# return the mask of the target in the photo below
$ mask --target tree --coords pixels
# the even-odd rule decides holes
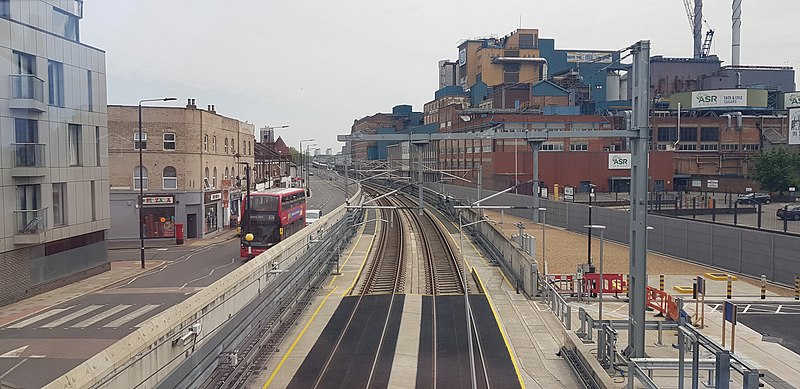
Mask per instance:
[[[800,181],[798,177],[798,167],[800,167],[800,155],[791,152],[784,148],[777,148],[763,153],[754,159],[749,176],[760,184],[762,190],[773,192],[784,192],[791,186],[797,186]]]

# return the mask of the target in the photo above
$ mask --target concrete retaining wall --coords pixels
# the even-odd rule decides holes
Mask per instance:
[[[137,330],[46,386],[46,388],[88,388],[97,386],[127,388],[153,388],[210,338],[225,322],[253,300],[262,288],[274,280],[275,275],[269,275],[273,262],[278,262],[280,268],[286,269],[307,250],[310,238],[319,228],[328,228],[346,215],[346,208],[341,206],[315,223],[315,229],[305,229],[258,256],[211,285],[146,322]],[[201,324],[200,335],[184,344],[174,342],[190,330],[193,324]],[[349,202],[356,203],[360,202],[361,194],[360,188]]]

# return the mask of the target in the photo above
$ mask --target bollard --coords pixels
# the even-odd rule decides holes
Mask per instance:
[[[762,225],[762,204],[760,203],[758,203],[757,210],[758,213],[757,218],[757,228],[760,229],[761,229]]]
[[[731,300],[732,296],[732,276],[730,275],[728,275],[727,280],[726,298]]]
[[[763,301],[766,297],[766,277],[767,276],[763,275],[761,277],[761,298]]]
[[[626,297],[629,297],[630,285],[630,274],[626,274],[626,289],[625,287],[626,293]]]
[[[663,292],[665,289],[665,276],[664,274],[660,274],[659,277],[659,290]]]
[[[696,219],[696,199],[694,196],[692,199],[692,219]]]
[[[796,276],[795,279],[795,300],[800,300],[800,276]]]
[[[738,202],[734,202],[733,205],[734,205],[733,207],[734,225],[737,225],[738,223]]]

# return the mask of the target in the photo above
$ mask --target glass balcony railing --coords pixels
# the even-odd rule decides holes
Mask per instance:
[[[44,81],[34,75],[22,74],[12,74],[10,76],[12,88],[12,99],[32,99],[44,103]]]
[[[47,208],[36,210],[14,210],[16,221],[17,234],[36,234],[43,233],[47,227]]]
[[[14,157],[14,168],[20,168],[24,167],[29,168],[36,168],[45,167],[45,152],[46,145],[38,143],[12,143],[11,146]]]

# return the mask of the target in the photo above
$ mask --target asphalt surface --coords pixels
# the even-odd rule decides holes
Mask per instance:
[[[164,265],[108,288],[61,303],[6,324],[0,327],[0,381],[23,388],[38,388],[50,382],[134,331],[139,325],[228,274],[243,263],[239,257],[239,240],[233,238],[205,246],[174,246],[146,249],[146,259],[165,261]],[[309,207],[329,212],[344,203],[344,192],[319,180],[314,176],[311,183],[314,191],[308,201]],[[120,249],[110,251],[111,260],[137,260],[141,257],[138,249]]]
[[[738,321],[761,334],[765,340],[773,341],[782,345],[795,353],[800,354],[800,331],[796,328],[800,319],[800,303],[761,303],[759,304],[739,304],[737,307],[737,319]],[[719,307],[716,309],[720,310],[723,308]]]

